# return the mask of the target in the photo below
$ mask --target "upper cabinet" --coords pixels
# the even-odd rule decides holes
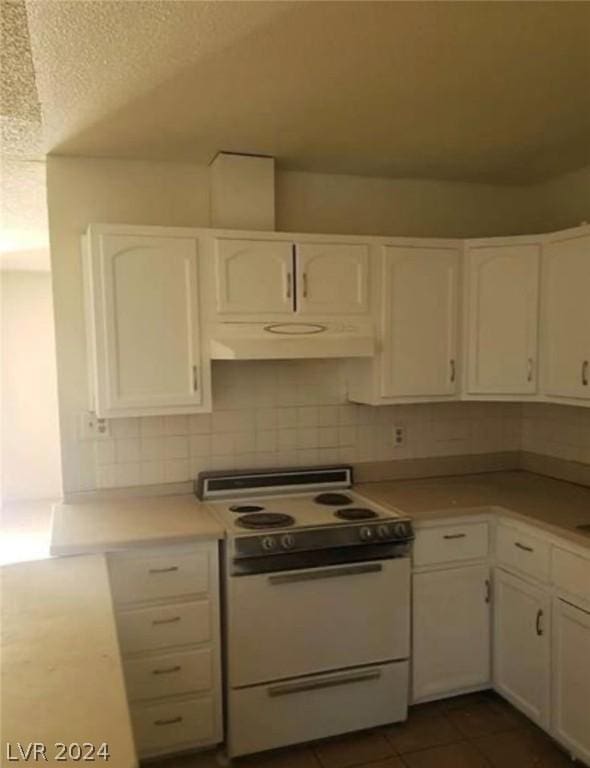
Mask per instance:
[[[245,316],[246,320],[255,321],[258,316],[293,315],[314,316],[353,315],[368,312],[368,287],[369,259],[368,246],[361,244],[342,244],[305,242],[296,244],[290,241],[260,240],[217,238],[215,252],[216,290],[216,312],[224,315]]]
[[[360,244],[303,243],[296,246],[297,293],[297,307],[300,314],[321,315],[338,314],[342,315],[364,313],[368,311],[368,271],[369,261],[368,246]]]
[[[467,243],[464,265],[464,318],[466,358],[465,365],[465,391],[467,395],[534,395],[537,390],[537,373],[538,365],[537,342],[540,244],[515,241],[479,241]]]
[[[218,239],[216,245],[216,267],[217,309],[219,313],[252,316],[270,314],[290,314],[293,310],[295,291],[294,264],[292,244],[288,242],[265,240]]]
[[[88,358],[91,374],[94,409],[99,417],[186,413],[210,409],[210,381],[207,361],[201,355],[197,240],[193,237],[151,234],[146,228],[90,227],[86,242],[84,261],[88,339]]]
[[[452,396],[457,391],[458,373],[457,346],[458,316],[458,300],[460,253],[456,248],[385,246],[384,251],[382,277],[382,319],[383,349],[381,395],[386,398],[435,397]]]
[[[590,228],[586,227],[566,233],[550,236],[544,248],[543,263],[542,320],[543,389],[546,395],[552,398],[567,398],[577,401],[590,400]]]

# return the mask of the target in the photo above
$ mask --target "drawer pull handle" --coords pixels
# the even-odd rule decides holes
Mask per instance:
[[[150,574],[158,574],[174,572],[179,570],[179,566],[169,566],[171,567],[154,568],[150,568],[148,572]]]
[[[177,616],[173,617],[164,619],[156,619],[152,621],[153,626],[154,625],[159,625],[175,623],[181,621],[181,616]]]
[[[523,544],[519,542],[515,542],[515,547],[527,552],[534,552],[534,549],[531,547]]]
[[[489,604],[491,601],[491,583],[489,579],[485,579],[485,603]]]
[[[467,534],[463,533],[459,533],[455,534],[446,534],[442,537],[447,540],[448,540],[465,538]]]
[[[539,609],[536,616],[536,632],[537,636],[543,636],[544,633],[542,625],[542,621],[544,614],[543,610]]]
[[[181,665],[176,665],[168,668],[158,669],[154,669],[152,672],[153,675],[159,675],[175,673],[181,670]]]
[[[154,721],[154,725],[159,726],[163,726],[175,724],[182,722],[184,718],[182,716],[178,716],[173,718],[167,719],[159,719]]]
[[[527,378],[527,382],[532,382],[533,380],[534,368],[534,361],[532,357],[529,357],[528,359]]]
[[[582,366],[582,382],[583,386],[588,386],[589,384],[588,370],[590,364],[588,360],[584,360]]]
[[[275,686],[268,689],[268,696],[275,697],[296,693],[327,688],[352,683],[377,679],[381,677],[381,670],[377,669],[366,672],[345,675],[329,678],[324,678],[298,683],[288,684]]]
[[[456,364],[455,359],[451,359],[450,362],[450,382],[454,384],[456,377]]]
[[[356,566],[348,566],[326,570],[320,569],[314,571],[298,572],[278,575],[269,577],[269,583],[274,585],[308,581],[312,581],[343,576],[381,572],[383,568],[382,564],[376,563]]]

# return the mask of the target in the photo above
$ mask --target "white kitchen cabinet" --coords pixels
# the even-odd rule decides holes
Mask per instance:
[[[590,227],[584,227],[570,232],[550,236],[543,250],[542,324],[543,386],[544,393],[551,398],[568,398],[581,403],[590,400]]]
[[[194,237],[156,234],[143,229],[90,226],[84,254],[88,356],[94,409],[100,418],[197,412],[210,409],[210,386],[208,360],[201,355],[199,284],[197,242]]]
[[[537,351],[540,244],[504,241],[498,243],[482,241],[467,242],[464,262],[466,366],[465,388],[468,395],[533,395],[537,389],[538,356]]]
[[[552,732],[555,737],[578,758],[590,764],[590,611],[555,598],[553,618],[553,655]]]
[[[460,258],[458,250],[449,248],[386,246],[384,250],[382,281],[383,299],[382,304],[383,326],[382,396],[391,398],[402,397],[432,397],[451,396],[456,394],[458,379],[457,340],[458,314],[458,289]]]
[[[297,296],[297,306],[299,314],[320,315],[352,315],[368,312],[368,285],[369,259],[368,246],[361,244],[301,243],[296,246]]]
[[[412,669],[413,701],[420,701],[488,685],[490,677],[490,577],[488,564],[473,565],[413,574],[413,640]]]
[[[494,581],[494,649],[493,676],[495,689],[531,719],[546,730],[549,726],[550,702],[550,661],[551,599],[546,591],[496,567]]]
[[[289,314],[293,313],[295,287],[294,260],[292,243],[284,241],[232,239],[221,238],[216,241],[215,263],[216,271],[216,308],[218,313],[253,316],[260,315]]]

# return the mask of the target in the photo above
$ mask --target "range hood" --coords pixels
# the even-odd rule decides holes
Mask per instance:
[[[211,359],[232,360],[372,357],[375,353],[375,340],[372,324],[366,321],[338,321],[321,323],[289,321],[285,322],[221,322],[212,326],[209,332]]]

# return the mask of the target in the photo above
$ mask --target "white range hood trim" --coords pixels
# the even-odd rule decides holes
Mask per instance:
[[[211,359],[224,360],[255,360],[372,357],[375,353],[375,337],[371,326],[367,324],[337,323],[316,323],[291,321],[270,323],[219,323],[211,328],[209,345]],[[281,333],[281,330],[309,329],[310,333]]]

